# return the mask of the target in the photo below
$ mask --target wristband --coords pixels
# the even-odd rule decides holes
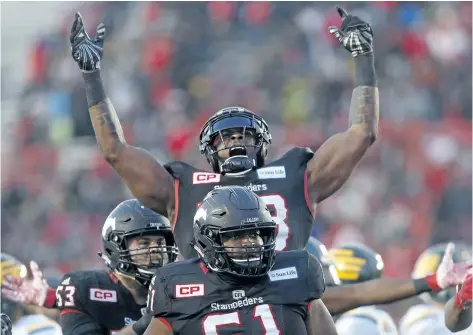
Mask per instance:
[[[43,307],[50,308],[55,308],[56,302],[56,290],[52,288],[48,288],[45,301],[43,305]]]
[[[83,72],[83,77],[85,85],[86,95],[88,106],[89,108],[99,103],[107,98],[103,84],[100,74],[100,70],[98,68],[97,70],[91,71]]]
[[[374,64],[374,55],[372,51],[368,53],[359,55],[355,58],[356,76],[356,86],[370,86],[377,87],[377,81]]]
[[[413,280],[414,287],[416,295],[419,294],[426,292],[431,292],[432,290],[427,281],[426,278],[419,278],[421,279],[417,279]]]

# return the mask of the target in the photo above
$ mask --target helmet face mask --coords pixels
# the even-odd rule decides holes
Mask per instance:
[[[215,272],[227,273],[238,277],[257,277],[265,275],[274,266],[276,225],[272,218],[263,200],[244,187],[234,186],[215,189],[208,194],[200,205],[194,218],[194,247],[209,269]]]
[[[221,110],[208,120],[201,130],[200,139],[200,150],[206,157],[215,172],[224,173],[237,173],[260,167],[264,165],[264,160],[267,154],[267,148],[271,142],[271,136],[269,132],[268,126],[262,118],[243,108],[239,107],[229,107]],[[238,139],[232,139],[234,133],[239,134]]]
[[[262,222],[230,229],[221,229],[203,226],[202,228],[206,233],[207,240],[211,248],[204,248],[208,251],[206,257],[209,266],[213,271],[220,272],[225,272],[234,275],[244,277],[258,277],[266,274],[274,264],[275,242],[275,236],[276,228],[274,222]],[[245,244],[243,234],[254,234],[259,231],[258,242]],[[239,237],[233,245],[229,241],[235,235]]]
[[[178,253],[174,240],[170,223],[165,217],[141,205],[136,199],[121,202],[111,213],[104,224],[102,232],[103,251],[99,254],[111,269],[125,276],[136,280],[147,286],[157,268],[176,260]]]
[[[127,234],[123,236],[123,244],[120,248],[119,255],[120,253],[119,260],[123,267],[135,267],[138,271],[138,276],[142,276],[144,279],[148,279],[149,275],[153,276],[157,268],[161,267],[166,264],[176,259],[177,255],[177,248],[173,245],[174,241],[170,233],[150,232],[143,231],[142,233],[136,234]],[[152,240],[156,243],[151,243]]]

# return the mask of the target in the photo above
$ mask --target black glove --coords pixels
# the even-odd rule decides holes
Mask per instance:
[[[153,316],[152,312],[148,311],[141,318],[132,325],[132,328],[135,333],[135,334],[140,335],[144,334],[153,317]]]
[[[102,23],[97,27],[95,40],[90,38],[85,30],[82,18],[80,14],[76,13],[74,22],[71,31],[70,40],[72,52],[72,56],[79,66],[82,71],[92,71],[100,68],[100,61],[103,56],[103,44],[106,30],[104,24]]]
[[[330,33],[335,36],[344,47],[351,53],[353,57],[364,54],[369,53],[373,51],[373,33],[370,25],[356,16],[349,15],[345,10],[337,6],[336,8],[342,19],[342,24],[340,28],[332,26],[328,28]]]
[[[1,335],[11,335],[12,333],[12,323],[9,317],[5,313],[1,313]]]

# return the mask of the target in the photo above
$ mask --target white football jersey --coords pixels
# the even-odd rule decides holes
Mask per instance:
[[[398,335],[398,332],[395,323],[390,315],[383,310],[379,309],[375,306],[365,306],[350,311],[343,314],[335,323],[336,328],[339,335],[356,335],[360,334],[367,335]]]
[[[50,319],[43,315],[39,314],[35,314],[33,315],[28,315],[24,316],[17,320],[13,326],[12,331],[12,335],[28,335],[32,334],[37,335],[62,335],[62,331],[60,325],[56,322]]]
[[[399,323],[399,327],[400,335],[443,335],[452,334],[445,325],[444,316],[444,309],[442,305],[426,304],[421,304],[410,307],[406,313],[401,319]],[[473,327],[470,326],[467,330],[454,333],[457,335],[469,335],[473,334]]]

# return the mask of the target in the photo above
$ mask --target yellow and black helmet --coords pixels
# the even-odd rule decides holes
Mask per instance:
[[[338,276],[342,284],[350,284],[362,282],[369,280],[380,278],[384,269],[384,263],[380,255],[365,245],[364,244],[355,242],[356,243],[343,243],[331,248],[329,251],[329,255],[334,262],[337,270]]]
[[[417,259],[413,269],[412,278],[415,279],[421,278],[435,273],[444,255],[448,243],[440,243],[427,248]],[[455,288],[451,288],[438,292],[431,292],[419,295],[425,302],[430,302],[434,301],[442,304],[446,303],[449,299],[455,295]],[[455,248],[452,256],[454,263],[467,262],[471,262],[472,258],[472,254],[471,247],[461,242],[455,243]]]
[[[323,243],[319,240],[311,236],[308,241],[305,247],[306,251],[316,257],[320,262],[322,266],[325,280],[326,286],[337,286],[341,284],[341,283],[338,277],[335,265],[331,258],[329,257],[327,249]]]
[[[14,257],[4,253],[1,253],[1,265],[0,272],[1,284],[5,280],[6,276],[10,275],[16,278],[27,278],[27,270],[26,266]],[[23,310],[23,307],[17,303],[4,298],[2,295],[1,304],[2,312],[8,314],[13,321],[15,319],[14,315]]]

